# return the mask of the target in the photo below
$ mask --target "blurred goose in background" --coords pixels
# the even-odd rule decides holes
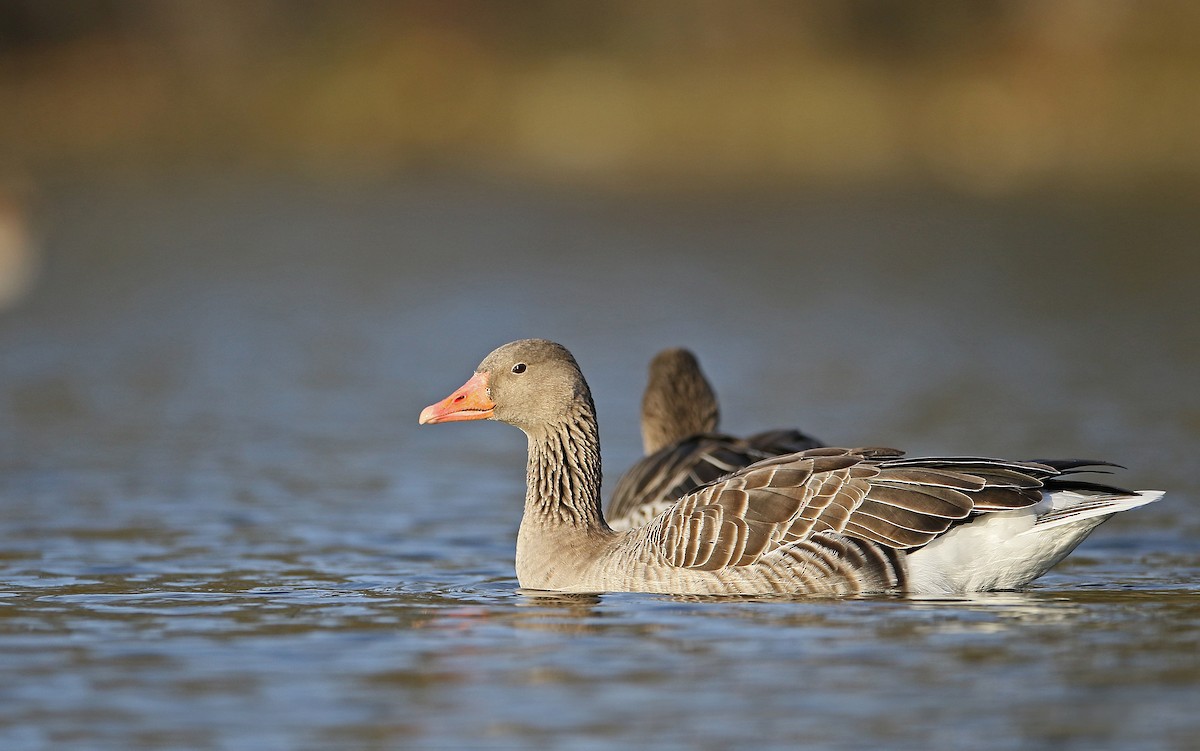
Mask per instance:
[[[516,574],[522,588],[580,592],[627,591],[707,595],[821,594],[832,595],[884,592],[936,595],[1021,587],[1046,572],[1108,517],[1161,498],[1161,491],[1132,492],[1068,476],[1103,463],[1064,461],[1056,464],[975,458],[908,458],[894,449],[819,448],[764,460],[687,494],[641,528],[614,532],[602,517],[600,443],[591,392],[573,356],[560,344],[531,338],[506,344],[489,354],[462,388],[420,412],[420,424],[489,419],[520,427],[528,439],[526,499],[516,547]]]
[[[605,514],[607,522],[614,530],[623,530],[642,525],[659,514],[679,498],[702,485],[763,459],[822,446],[821,442],[799,431],[786,429],[767,431],[744,438],[718,433],[719,411],[716,395],[692,352],[682,347],[662,350],[652,359],[641,409],[641,428],[645,455],[619,479]]]

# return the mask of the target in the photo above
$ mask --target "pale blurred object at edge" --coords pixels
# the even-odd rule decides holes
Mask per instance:
[[[0,185],[0,313],[18,304],[32,289],[36,274],[37,262],[36,248],[29,222],[26,202],[19,194]]]

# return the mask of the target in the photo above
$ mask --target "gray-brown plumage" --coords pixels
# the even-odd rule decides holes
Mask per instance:
[[[529,438],[525,507],[517,541],[516,570],[521,587],[581,592],[632,591],[690,594],[840,594],[893,591],[939,592],[1018,587],[1038,576],[1068,553],[1095,526],[1116,511],[1157,499],[1158,493],[1129,494],[1100,485],[1096,491],[1065,490],[1057,495],[1105,503],[1086,518],[1051,523],[1056,535],[1038,534],[1037,509],[1051,510],[1050,496],[1062,472],[1048,464],[967,458],[906,459],[897,450],[821,448],[762,461],[685,496],[645,526],[615,533],[601,517],[599,437],[591,394],[575,361],[566,348],[545,340],[520,340],[494,350],[461,389],[421,412],[421,424],[473,419],[495,419],[520,427]],[[993,573],[992,557],[1004,558]],[[1087,466],[1068,463],[1070,472]]]
[[[661,351],[650,362],[648,380],[641,407],[641,429],[645,454],[649,455],[693,435],[716,432],[719,422],[719,409],[716,396],[710,384],[703,374],[695,355],[685,348],[672,348]]]
[[[763,459],[822,446],[821,442],[796,430],[781,429],[763,432],[744,438],[718,433],[719,413],[717,398],[693,353],[683,347],[662,350],[652,359],[641,409],[641,427],[645,456],[633,465],[618,481],[605,513],[606,519],[614,529],[623,530],[646,523],[676,500],[702,485]]]

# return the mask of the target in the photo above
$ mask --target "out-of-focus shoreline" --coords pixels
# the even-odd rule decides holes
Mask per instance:
[[[311,175],[377,177],[426,170],[480,170],[542,181],[683,188],[780,183],[845,187],[910,181],[987,194],[1059,189],[1100,193],[1133,188],[1187,193],[1200,186],[1200,58],[1191,42],[1200,30],[1200,13],[1186,3],[1002,4],[985,9],[894,9],[883,19],[856,5],[788,7],[764,3],[643,6],[633,3],[502,6],[485,3],[312,5],[245,3],[96,5],[74,20],[18,2],[25,10],[0,47],[0,171],[20,174],[82,169],[156,170],[208,166],[297,171]]]

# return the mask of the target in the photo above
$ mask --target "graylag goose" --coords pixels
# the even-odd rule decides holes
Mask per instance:
[[[719,410],[716,396],[693,353],[683,347],[660,351],[650,362],[648,380],[641,406],[641,428],[645,455],[619,479],[605,514],[608,525],[619,531],[642,525],[662,512],[679,498],[702,485],[763,459],[823,446],[821,442],[796,430],[778,429],[740,438],[718,432]]]
[[[926,595],[1020,588],[1048,570],[1113,513],[1158,500],[1161,491],[1131,492],[1066,476],[1103,463],[1065,461],[1052,464],[977,458],[908,458],[894,449],[819,448],[764,460],[695,490],[641,527],[622,532],[611,530],[600,512],[601,461],[596,415],[590,390],[574,358],[562,345],[532,338],[507,344],[490,353],[461,388],[421,412],[420,424],[489,419],[520,427],[528,439],[527,488],[516,548],[516,572],[520,586],[531,589],[594,593],[616,591],[708,595],[832,595],[892,592]]]

